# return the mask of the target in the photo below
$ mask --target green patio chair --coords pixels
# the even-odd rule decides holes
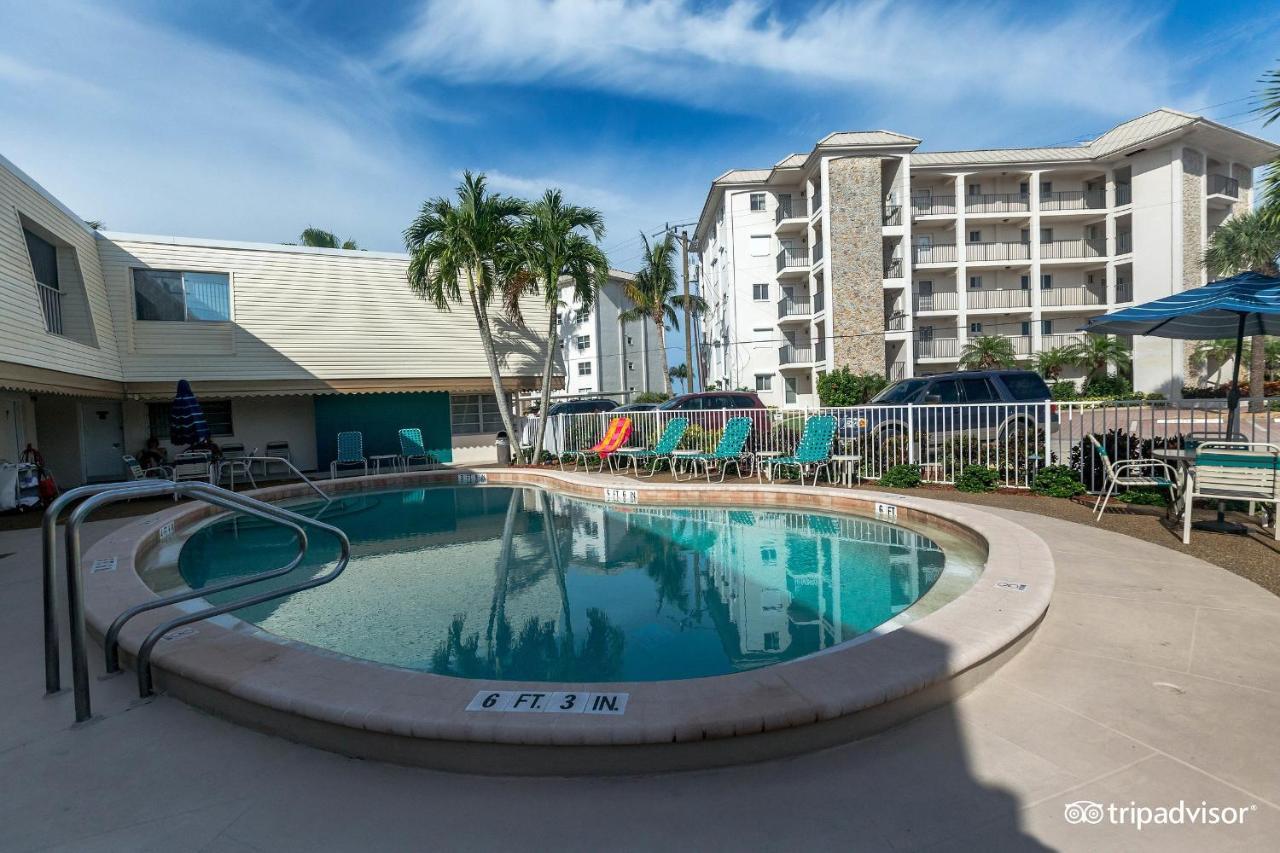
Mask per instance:
[[[337,457],[330,463],[331,479],[336,479],[337,469],[341,466],[362,466],[364,475],[368,475],[368,462],[364,454],[362,433],[358,431],[344,431],[337,434]]]
[[[406,472],[415,459],[420,459],[424,465],[431,466],[436,462],[433,456],[426,451],[421,430],[417,428],[403,428],[398,431],[398,437],[400,449],[400,462]]]
[[[716,463],[721,471],[720,482],[724,481],[729,463],[734,465],[739,477],[742,477],[741,460],[746,454],[745,447],[751,432],[752,424],[751,418],[741,416],[731,418],[726,421],[720,440],[712,453],[681,454],[679,458],[689,463],[690,479],[696,477],[699,463],[704,467],[708,482],[711,482],[711,466]],[[679,479],[675,468],[673,455],[672,470],[674,479]]]
[[[650,463],[648,477],[654,476],[663,462],[670,462],[671,454],[675,451],[683,437],[689,424],[688,419],[684,417],[674,417],[666,425],[663,432],[652,449],[642,448],[624,448],[617,451],[614,455],[621,460],[620,468],[624,470],[628,461],[630,461],[634,475],[639,476],[639,464],[642,459]]]
[[[1193,466],[1188,470],[1183,523],[1183,544],[1190,544],[1193,502],[1198,497],[1219,502],[1232,501],[1248,502],[1251,516],[1257,503],[1272,504],[1272,509],[1267,514],[1273,527],[1276,541],[1280,541],[1280,446],[1268,442],[1205,442],[1197,447]]]
[[[765,460],[772,481],[776,467],[793,466],[799,470],[801,485],[804,485],[806,470],[812,470],[815,487],[820,472],[824,469],[830,470],[832,446],[836,427],[835,417],[828,415],[814,415],[806,420],[800,441],[793,455],[776,457]],[[761,470],[757,470],[757,478],[760,479]]]

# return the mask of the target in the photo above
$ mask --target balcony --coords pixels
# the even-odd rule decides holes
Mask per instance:
[[[777,272],[781,274],[785,271],[800,272],[807,272],[810,265],[809,252],[806,247],[792,248],[782,248],[777,255]]]
[[[1030,356],[1032,347],[1032,339],[1030,335],[1006,335],[1012,346],[1015,356],[1021,357]]]
[[[956,263],[956,252],[954,244],[943,244],[941,245],[912,245],[912,261],[914,265]]]
[[[1105,304],[1105,295],[1097,290],[1082,286],[1076,287],[1057,287],[1040,290],[1041,307],[1048,308],[1086,306],[1096,306]]]
[[[64,331],[61,301],[62,294],[60,290],[46,285],[36,281],[37,290],[47,333],[63,335]]]
[[[1120,232],[1116,234],[1116,255],[1128,254],[1132,252],[1132,232]]]
[[[1043,334],[1041,337],[1041,349],[1044,350],[1060,348],[1069,348],[1083,342],[1085,338],[1085,333],[1079,332],[1071,332],[1067,333],[1057,333]]]
[[[806,366],[814,363],[814,348],[808,345],[796,345],[788,344],[780,347],[778,353],[780,366]]]
[[[915,353],[917,358],[922,359],[932,358],[945,359],[954,359],[958,357],[959,348],[958,339],[954,338],[916,338],[915,343]]]
[[[906,374],[906,363],[897,362],[891,365],[886,372],[887,378],[891,381],[897,381],[905,378]]]
[[[1075,239],[1044,241],[1040,243],[1040,256],[1042,260],[1059,260],[1084,259],[1105,257],[1106,253],[1104,241],[1079,238]]]
[[[1132,203],[1132,188],[1130,184],[1126,184],[1121,183],[1115,185],[1115,202],[1116,206],[1124,206]]]
[[[1128,303],[1133,301],[1133,287],[1131,282],[1117,282],[1116,287],[1116,303]]]
[[[1025,309],[1030,307],[1030,291],[1021,289],[994,289],[990,290],[971,290],[967,292],[966,304],[969,310],[1000,309]]]
[[[816,287],[818,288],[812,297],[813,307],[813,314],[821,314],[825,309],[825,294],[823,289],[821,289],[821,279],[819,279]]]
[[[906,325],[906,315],[900,312],[897,312],[890,315],[886,320],[886,331],[905,331]]]
[[[965,208],[967,214],[998,214],[1028,212],[1030,208],[1029,196],[1021,193],[1006,193],[1002,194],[989,194],[969,195],[965,196]]]
[[[956,311],[958,306],[958,293],[945,291],[929,294],[916,294],[914,301],[915,312],[942,311]]]
[[[900,226],[902,223],[902,206],[892,197],[884,201],[882,213],[882,224],[885,226]]]
[[[777,305],[779,322],[798,319],[808,319],[813,313],[812,302],[806,298],[801,299],[789,297],[784,297],[778,301]]]
[[[824,245],[822,242],[818,242],[813,246],[812,253],[812,265],[818,265],[823,260],[824,254]]]
[[[902,258],[896,257],[891,257],[884,260],[884,278],[889,279],[896,279],[903,277],[903,269]]]
[[[820,364],[826,361],[826,343],[825,338],[817,341],[814,347],[814,359],[815,363]]]
[[[1211,174],[1207,176],[1207,187],[1209,195],[1215,195],[1226,196],[1232,199],[1239,199],[1239,182],[1237,179],[1218,174]]]
[[[911,196],[912,216],[945,215],[954,215],[956,211],[955,195],[941,195],[924,194]]]
[[[1074,190],[1070,191],[1057,191],[1042,194],[1040,201],[1040,210],[1045,211],[1098,211],[1106,209],[1106,196],[1104,190]]]
[[[807,213],[805,209],[805,199],[799,196],[791,195],[779,195],[775,215],[775,230],[789,230],[793,228],[799,228],[807,225]]]
[[[1021,242],[1009,242],[990,242],[970,243],[966,244],[966,259],[971,262],[998,262],[1027,260],[1031,257],[1029,244]]]

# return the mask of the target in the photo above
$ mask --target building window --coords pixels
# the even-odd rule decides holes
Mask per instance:
[[[1040,241],[1042,244],[1053,242],[1053,228],[1040,228]]]
[[[981,230],[970,230],[968,233],[968,243],[981,243]]]
[[[631,347],[634,343],[633,337],[627,334],[626,339],[626,344]]]
[[[983,289],[983,279],[981,275],[971,275],[968,279],[968,285],[969,289],[974,290]]]
[[[981,195],[981,186],[977,183],[971,183],[967,185],[967,192],[969,196],[977,196]]]
[[[1052,274],[1041,274],[1041,289],[1045,290],[1052,289],[1053,285]]]
[[[495,433],[504,429],[500,409],[496,398],[491,394],[458,395],[450,394],[451,426],[453,435]]]
[[[230,400],[207,400],[201,399],[200,405],[210,430],[211,436],[222,437],[234,435],[232,416],[232,404]],[[169,440],[169,420],[171,404],[167,402],[147,404],[149,429],[150,435],[162,440]]]
[[[752,235],[750,238],[750,252],[752,256],[759,257],[770,255],[771,241],[770,235]]]
[[[766,208],[766,198],[765,193],[751,193],[749,197],[750,209],[752,211],[764,211]]]
[[[575,345],[578,350],[587,350],[590,346],[590,335],[580,335],[575,337]]]
[[[1041,320],[1041,333],[1047,335],[1053,333],[1053,320]]]
[[[634,361],[627,361],[627,371],[632,371],[636,370]]]
[[[982,335],[983,330],[983,324],[979,322],[969,323],[969,330],[970,334]]]
[[[755,374],[755,390],[758,392],[767,392],[772,390],[772,374]]]
[[[226,322],[231,320],[229,275],[225,273],[210,273],[141,269],[133,269],[133,278],[135,301],[135,319],[141,321],[199,322]]]
[[[23,232],[26,242],[34,278],[40,284],[55,290],[60,290],[56,247],[24,227]]]
[[[1024,274],[1020,276],[1020,288],[1023,290],[1029,290],[1029,275]]]
[[[1041,181],[1040,186],[1040,192],[1042,196],[1050,194],[1052,191],[1052,186],[1053,186],[1051,181]]]
[[[1021,328],[1020,333],[1023,336],[1030,336],[1031,332],[1031,325],[1029,321],[1024,321],[1020,323]]]
[[[757,283],[752,285],[753,293],[753,299],[756,301],[767,301],[769,297],[769,285],[766,283]]]
[[[592,366],[591,362],[584,361],[577,364],[577,374],[580,376],[588,376],[592,374]]]
[[[760,549],[760,559],[762,562],[772,564],[777,562],[778,554],[776,547],[768,546],[762,546]]]

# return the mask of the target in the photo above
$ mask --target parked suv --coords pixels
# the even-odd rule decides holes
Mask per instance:
[[[755,393],[740,391],[712,391],[678,395],[659,406],[659,413],[663,415],[678,413],[689,418],[690,423],[705,429],[721,429],[730,417],[746,415],[753,421],[751,444],[769,431],[771,418],[767,408]]]
[[[608,412],[618,408],[618,402],[605,398],[585,398],[556,403],[548,409],[548,416]]]
[[[1002,369],[963,371],[899,380],[881,391],[868,404],[840,417],[839,433],[846,439],[868,436],[886,438],[909,433],[908,416],[914,433],[935,442],[962,432],[984,438],[1003,439],[1019,428],[1045,425],[1047,417],[1050,431],[1057,426],[1056,407],[1030,404],[1045,403],[1051,399],[1049,388],[1042,378],[1032,371]]]

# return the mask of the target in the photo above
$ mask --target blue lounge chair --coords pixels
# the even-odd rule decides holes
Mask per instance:
[[[803,486],[806,472],[812,469],[815,487],[820,470],[825,469],[830,470],[832,445],[836,426],[835,417],[828,415],[810,416],[806,421],[800,441],[793,455],[776,457],[767,460],[770,478],[772,480],[776,468],[782,466],[795,466],[799,471],[801,484]],[[756,476],[760,479],[760,470]]]
[[[627,461],[631,462],[633,473],[639,477],[639,465],[642,459],[650,463],[648,477],[652,477],[664,461],[670,463],[672,453],[676,450],[688,427],[688,419],[684,417],[673,417],[666,425],[659,439],[652,449],[642,448],[626,448],[618,450],[615,455],[621,462],[621,468],[625,469]]]
[[[331,479],[336,479],[337,469],[341,466],[362,466],[364,475],[368,475],[368,462],[364,455],[362,433],[358,431],[345,431],[337,434],[337,457],[330,463]]]
[[[696,476],[699,463],[704,467],[708,482],[711,482],[711,468],[714,463],[720,467],[720,482],[724,481],[729,463],[734,465],[739,477],[742,477],[741,460],[746,454],[745,447],[753,425],[750,417],[732,417],[726,422],[720,439],[714,451],[710,453],[680,455],[680,459],[690,464],[690,479]],[[675,477],[675,468],[673,463],[672,468]]]
[[[399,430],[398,435],[400,449],[400,462],[406,472],[414,460],[420,460],[424,465],[431,466],[436,460],[425,449],[422,433],[419,428],[404,428]]]

